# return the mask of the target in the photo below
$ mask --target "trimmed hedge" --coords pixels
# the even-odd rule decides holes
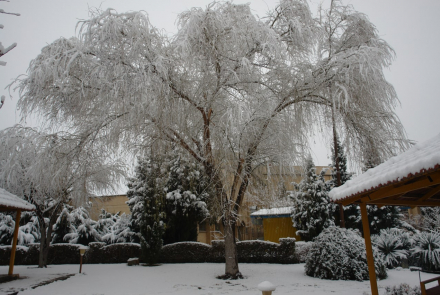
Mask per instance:
[[[280,239],[280,244],[266,241],[245,241],[237,242],[238,258],[240,263],[298,263],[295,253],[295,239],[289,238],[285,239]],[[218,240],[212,242],[212,246],[207,244],[196,242],[181,242],[163,246],[160,258],[160,263],[191,263],[212,262],[225,263],[224,241]],[[95,242],[89,244],[89,249],[85,252],[83,263],[89,264],[108,263],[125,263],[130,258],[141,257],[141,248],[139,244],[131,243],[124,243],[107,245],[104,243]],[[50,246],[48,264],[78,264],[80,259],[79,248],[83,245],[69,244],[55,244]],[[38,264],[39,252],[39,244],[31,244],[29,247],[17,246],[15,264],[30,265],[34,265]],[[10,256],[11,246],[2,246],[0,249],[0,265],[8,265]]]
[[[196,242],[179,242],[177,243],[169,244],[162,247],[162,250],[160,256],[160,261],[166,263],[194,263],[207,262],[207,257],[211,256],[211,251],[212,247],[207,244]]]

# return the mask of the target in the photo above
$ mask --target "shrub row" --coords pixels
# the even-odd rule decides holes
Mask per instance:
[[[243,241],[237,243],[238,256],[239,262],[246,263],[278,263],[289,264],[298,262],[295,253],[295,239],[289,238],[280,239],[280,244],[264,241]],[[183,242],[166,245],[162,248],[160,262],[165,263],[176,263],[225,262],[224,253],[224,241],[212,241],[212,246],[207,244],[195,242]],[[130,258],[141,256],[140,244],[128,243],[124,243],[108,245],[104,243],[89,243],[89,249],[85,252],[83,263],[95,264],[100,263],[125,263]],[[79,248],[83,245],[69,244],[55,244],[50,246],[49,253],[49,264],[79,264]],[[17,246],[15,262],[16,265],[33,265],[38,264],[39,248],[39,244],[30,244],[29,247]],[[8,265],[11,251],[11,246],[2,246],[0,249],[0,265]]]

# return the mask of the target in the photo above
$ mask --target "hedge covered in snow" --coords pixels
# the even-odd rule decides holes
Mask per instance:
[[[295,239],[280,239],[280,244],[264,241],[247,241],[237,242],[239,262],[248,263],[297,263],[295,252]],[[224,241],[213,241],[212,246],[207,244],[196,242],[181,242],[163,246],[159,261],[162,263],[184,263],[215,262],[224,263]],[[130,258],[137,257],[141,257],[141,248],[139,244],[133,243],[123,243],[107,245],[100,242],[89,243],[89,249],[85,252],[83,263],[93,264],[102,263],[125,263]],[[80,245],[74,244],[52,244],[49,250],[49,264],[78,264],[80,259],[79,250]],[[20,265],[33,265],[38,264],[39,248],[39,244],[30,244],[29,247],[21,246],[17,246],[15,264]],[[0,265],[8,265],[11,251],[11,246],[0,246]]]
[[[359,232],[349,229],[334,227],[330,227],[321,232],[319,236],[315,238],[306,259],[305,271],[308,276],[317,277],[322,279],[341,280],[357,280],[359,281],[368,280],[369,278],[364,239],[360,236]],[[377,278],[382,279],[387,278],[386,270],[386,266],[382,255],[374,246],[373,252]]]

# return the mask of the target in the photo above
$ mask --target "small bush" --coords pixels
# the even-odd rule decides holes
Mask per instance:
[[[384,289],[386,289],[386,291],[385,295],[421,295],[421,291],[419,287],[416,286],[412,288],[407,284],[403,283],[403,284],[396,286],[391,286],[393,287],[388,286]]]
[[[336,227],[331,227],[324,230],[319,236],[314,239],[313,244],[306,258],[305,271],[308,276],[317,277],[322,279],[341,280],[356,280],[360,281],[369,279],[364,238],[360,236],[358,232],[353,230]],[[387,278],[385,263],[382,256],[377,249],[373,249],[376,272],[377,278],[382,279]]]

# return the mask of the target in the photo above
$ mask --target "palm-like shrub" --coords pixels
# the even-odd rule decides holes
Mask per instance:
[[[393,228],[394,229],[384,229],[380,231],[380,235],[376,235],[372,236],[372,241],[373,243],[383,255],[385,261],[388,268],[393,268],[399,266],[401,262],[401,259],[406,259],[409,252],[410,245],[411,245],[409,236],[407,233],[403,233],[401,230]]]
[[[317,277],[322,279],[343,280],[356,280],[360,281],[369,279],[366,255],[365,244],[364,239],[360,236],[359,232],[354,230],[336,227],[330,227],[322,231],[320,235],[313,240],[313,244],[306,259],[305,269],[307,276]],[[374,246],[373,250],[376,274],[379,279],[387,278],[385,262],[379,251]]]
[[[415,236],[414,241],[415,246],[412,250],[412,254],[419,260],[423,269],[429,271],[440,270],[440,233],[436,231],[430,232],[422,232]]]

